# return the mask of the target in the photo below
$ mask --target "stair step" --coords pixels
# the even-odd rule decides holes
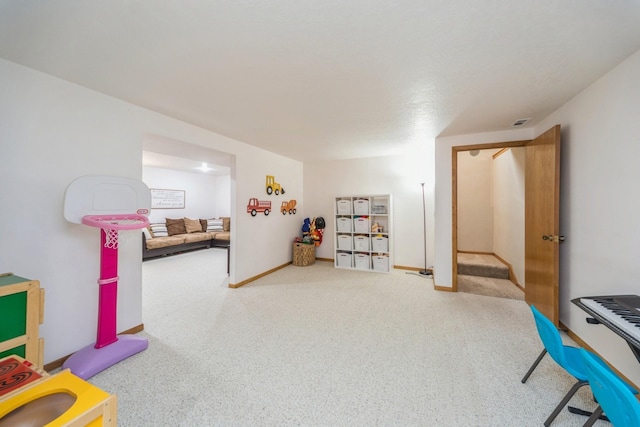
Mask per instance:
[[[467,253],[458,253],[458,275],[464,275],[495,278],[502,279],[509,279],[509,270],[507,266],[497,258],[494,256],[489,254]]]
[[[504,279],[509,279],[509,272],[506,266],[501,267],[499,266],[476,264],[472,264],[458,263],[458,274],[473,276],[489,277],[493,278]]]

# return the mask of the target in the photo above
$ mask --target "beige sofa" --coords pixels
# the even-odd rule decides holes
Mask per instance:
[[[215,247],[228,247],[230,240],[230,218],[223,217],[214,219],[198,219],[182,218],[178,219],[166,218],[164,223],[153,223],[143,231],[142,246],[143,260],[160,256],[174,254],[196,249]]]

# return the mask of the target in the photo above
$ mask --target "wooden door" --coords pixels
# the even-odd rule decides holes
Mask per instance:
[[[557,326],[559,321],[559,219],[560,127],[558,124],[525,145],[525,298],[527,303],[534,305]]]

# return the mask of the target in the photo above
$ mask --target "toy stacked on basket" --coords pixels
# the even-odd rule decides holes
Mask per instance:
[[[302,238],[298,237],[294,240],[293,247],[293,260],[292,264],[296,266],[307,266],[315,263],[316,253],[314,249],[322,243],[322,238],[325,226],[325,220],[321,217],[311,219],[307,218],[303,219],[302,234]]]
[[[150,225],[147,218],[151,199],[149,189],[141,181],[123,177],[105,176],[83,176],[72,182],[67,189],[65,196],[64,215],[68,222],[86,225],[100,229],[100,263],[98,321],[96,343],[88,346],[73,354],[62,366],[82,378],[86,379],[122,360],[147,348],[149,342],[144,338],[133,335],[116,336],[117,321],[118,257],[118,245],[121,240],[120,232],[124,231],[139,230]]]
[[[301,242],[307,244],[313,244],[316,246],[320,246],[322,242],[322,239],[325,227],[325,219],[321,217],[317,217],[312,219],[306,218],[303,221],[302,234],[303,234],[302,238],[296,238],[296,242]]]

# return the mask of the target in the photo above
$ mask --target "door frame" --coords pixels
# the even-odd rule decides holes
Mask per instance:
[[[457,178],[458,170],[457,163],[458,153],[468,151],[490,149],[499,149],[517,147],[523,147],[533,140],[520,140],[504,142],[456,146],[452,147],[452,292],[458,292],[457,262],[458,242],[457,234],[458,222],[457,216],[458,211],[457,188]]]

